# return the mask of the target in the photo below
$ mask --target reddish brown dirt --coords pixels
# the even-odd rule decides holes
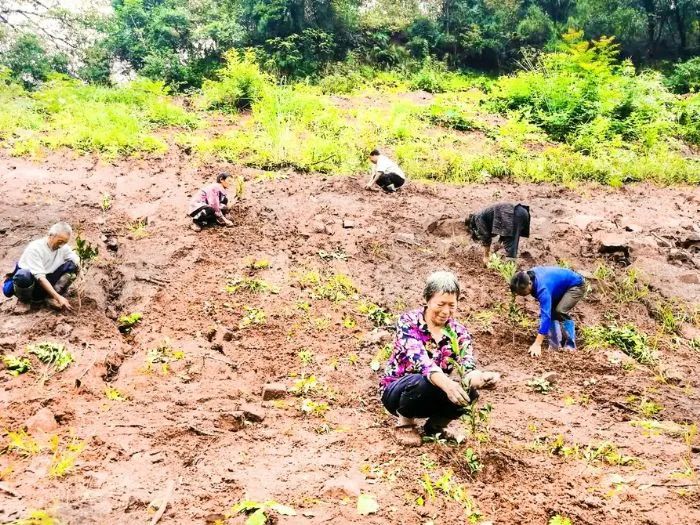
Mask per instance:
[[[416,183],[394,196],[365,192],[356,179],[288,175],[286,179],[256,180],[258,173],[233,169],[247,178],[246,194],[233,213],[235,227],[191,232],[184,212],[189,195],[224,166],[195,166],[189,158],[174,155],[159,160],[107,163],[57,156],[40,163],[0,158],[0,264],[9,270],[28,241],[39,236],[57,219],[69,220],[82,235],[100,247],[100,260],[90,269],[80,311],[63,315],[43,308],[26,315],[13,315],[14,299],[0,304],[0,353],[17,354],[31,341],[55,340],[67,343],[77,362],[41,385],[35,373],[0,377],[0,429],[17,430],[43,406],[55,413],[61,439],[73,435],[87,444],[72,471],[62,478],[49,478],[50,451],[24,456],[0,449],[0,522],[12,522],[34,509],[46,509],[68,524],[147,523],[170,481],[176,486],[161,523],[208,523],[242,499],[279,501],[296,509],[296,517],[278,516],[279,523],[466,523],[464,507],[440,494],[421,507],[414,502],[424,493],[419,480],[427,472],[435,479],[448,468],[471,495],[484,523],[544,524],[558,512],[578,524],[695,524],[700,522],[697,438],[646,433],[629,422],[640,417],[628,395],[655,401],[663,408],[656,418],[691,424],[700,418],[697,374],[698,355],[682,340],[660,339],[662,362],[681,376],[677,383],[666,382],[650,367],[612,365],[604,351],[583,350],[571,355],[546,351],[538,361],[526,355],[533,331],[515,330],[500,317],[489,326],[474,315],[510,300],[501,276],[481,267],[478,249],[462,236],[446,237],[425,233],[429,223],[442,216],[459,217],[494,200],[521,200],[532,205],[534,235],[522,246],[524,263],[548,264],[561,257],[583,271],[592,272],[598,261],[597,236],[606,231],[625,237],[633,261],[660,293],[697,305],[700,285],[692,283],[699,260],[688,250],[684,261],[667,261],[699,223],[700,191],[696,188],[661,189],[643,185],[614,190],[586,187],[571,191],[546,185],[493,184],[457,187]],[[466,288],[459,315],[473,332],[480,365],[504,374],[499,389],[482,393],[482,403],[493,404],[487,441],[470,440],[459,449],[433,442],[418,449],[402,449],[391,437],[392,418],[383,411],[377,395],[378,376],[368,365],[380,346],[362,343],[372,324],[355,310],[356,299],[337,303],[312,299],[296,278],[308,270],[349,274],[360,295],[397,312],[418,305],[423,279],[432,269],[451,268]],[[301,398],[290,395],[280,402],[261,402],[261,387],[272,380],[292,385],[302,367],[297,352],[310,349],[315,359],[305,368],[328,388],[314,398],[330,402],[325,418],[300,413]],[[596,294],[576,308],[580,326],[618,315],[654,335],[659,329],[640,302],[621,307]],[[608,441],[637,460],[633,465],[617,466],[553,454],[549,444],[559,435],[582,447]],[[358,487],[377,496],[380,512],[366,518],[357,514],[354,498],[334,497],[321,489],[329,479],[349,476]],[[267,258],[271,266],[254,274],[280,289],[278,294],[225,293],[227,278],[251,274],[249,263]],[[165,373],[144,370],[147,351],[167,339],[186,354]],[[546,370],[558,372],[558,388],[547,395],[535,393],[525,382]],[[137,311],[144,313],[143,322],[126,338],[117,330],[116,316]],[[236,330],[247,306],[265,309],[267,324]],[[266,410],[264,421],[241,423],[236,413],[247,402]],[[465,445],[478,450],[485,468],[472,478],[463,457]],[[127,226],[137,218],[147,218],[146,237],[138,238]],[[128,396],[128,401],[109,401],[103,392],[108,384]],[[106,233],[117,236],[119,251],[109,252],[100,238]],[[103,191],[114,196],[113,207],[103,214],[98,204]],[[322,261],[317,252],[343,251],[349,259]],[[350,329],[342,324],[349,314],[358,322]],[[232,341],[221,339],[227,328],[234,328]],[[535,304],[530,300],[522,302],[534,316]],[[343,219],[354,220],[354,228],[342,228]],[[298,307],[300,301],[311,305],[308,314]],[[217,331],[210,342],[206,334],[213,326]],[[239,515],[227,523],[243,523]]]

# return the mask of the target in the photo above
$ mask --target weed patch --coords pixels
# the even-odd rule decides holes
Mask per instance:
[[[649,345],[648,338],[645,334],[632,325],[626,325],[622,327],[618,327],[614,325],[608,325],[606,326],[588,326],[583,328],[582,333],[586,346],[592,348],[616,348],[633,358],[641,364],[648,365],[654,365],[658,360],[656,353]]]

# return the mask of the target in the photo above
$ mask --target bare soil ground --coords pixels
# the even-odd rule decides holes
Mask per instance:
[[[47,435],[31,434],[40,441],[57,434],[63,444],[72,437],[86,444],[72,471],[60,479],[48,476],[51,451],[21,454],[0,444],[0,522],[8,523],[27,515],[31,509],[46,509],[67,524],[148,524],[172,483],[175,487],[160,523],[215,523],[239,500],[276,501],[295,508],[297,516],[271,516],[280,523],[468,523],[465,505],[440,491],[428,498],[420,482],[426,475],[435,480],[449,469],[482,514],[475,522],[545,524],[555,513],[569,516],[575,524],[699,524],[698,441],[686,425],[664,432],[634,427],[641,399],[659,404],[658,420],[690,425],[700,419],[697,368],[699,355],[682,338],[661,344],[661,360],[671,381],[649,367],[610,362],[611,352],[582,350],[567,354],[545,351],[538,361],[526,355],[535,330],[518,330],[493,312],[510,300],[502,277],[481,265],[479,250],[450,222],[428,228],[439,217],[457,218],[496,200],[522,201],[532,206],[533,236],[522,245],[523,264],[555,264],[558,258],[589,274],[603,257],[601,245],[624,246],[610,257],[639,267],[656,292],[698,306],[698,256],[692,250],[700,216],[700,189],[664,189],[643,185],[618,190],[586,187],[571,190],[545,185],[492,184],[460,187],[415,183],[396,195],[364,192],[359,180],[290,174],[284,179],[233,169],[247,179],[245,196],[233,210],[234,227],[191,232],[185,212],[188,196],[225,166],[199,166],[175,153],[163,159],[109,163],[57,155],[39,163],[0,158],[0,265],[9,271],[27,242],[42,235],[51,223],[64,218],[101,250],[99,260],[90,268],[79,312],[62,314],[43,308],[22,316],[13,314],[14,299],[0,304],[0,353],[20,354],[28,343],[47,340],[66,343],[77,361],[43,383],[35,371],[15,377],[0,371],[0,430],[18,431],[42,408],[48,408],[59,425]],[[372,340],[372,324],[356,310],[357,298],[336,302],[315,298],[297,283],[305,272],[349,275],[360,296],[397,312],[418,306],[425,275],[443,267],[457,272],[465,289],[459,315],[473,333],[480,366],[504,374],[499,389],[482,393],[481,404],[491,403],[490,430],[458,447],[433,442],[414,449],[401,448],[393,439],[392,420],[378,401],[378,375],[369,364],[383,344]],[[261,388],[272,381],[292,386],[302,371],[300,350],[314,355],[302,372],[314,375],[322,386],[306,397],[330,404],[325,415],[302,413],[298,396],[262,402]],[[595,293],[576,308],[579,326],[605,321],[621,308]],[[278,293],[225,292],[228,279],[246,277],[266,280]],[[659,329],[643,303],[624,306],[624,318],[654,336]],[[147,354],[166,340],[185,357],[147,370]],[[606,441],[635,462],[622,466],[590,457],[590,451]],[[559,375],[556,388],[547,395],[535,392],[526,381],[551,370]],[[355,510],[358,491],[374,494],[379,512],[363,517]],[[142,311],[143,319],[128,336],[118,332],[117,316]],[[265,310],[266,323],[239,328],[248,307]],[[484,469],[472,476],[463,455],[468,446],[478,451]],[[581,453],[566,453],[554,443],[560,434],[567,446],[579,445]],[[105,398],[107,385],[129,397],[124,402]],[[103,192],[113,195],[113,206],[104,213],[98,205]],[[266,259],[268,269],[251,270],[252,261]],[[697,327],[684,325],[685,336],[697,336]],[[534,318],[537,305],[520,299]],[[115,252],[104,245],[113,238],[119,246]],[[338,254],[324,261],[318,251]],[[226,523],[244,523],[242,514]],[[142,218],[146,229],[132,228]]]

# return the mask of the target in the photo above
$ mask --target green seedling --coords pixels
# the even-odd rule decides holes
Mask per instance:
[[[3,361],[7,370],[10,375],[17,376],[25,373],[31,370],[31,363],[28,358],[21,356],[15,356],[7,355],[3,357]]]
[[[266,259],[261,259],[259,260],[255,260],[251,263],[250,268],[253,270],[261,270],[270,268],[270,262]]]
[[[395,317],[385,309],[373,303],[362,301],[357,304],[357,311],[361,314],[366,315],[367,317],[374,326],[378,328],[392,325]]]
[[[312,375],[307,377],[303,377],[295,381],[294,385],[291,387],[290,391],[295,395],[299,396],[304,395],[308,395],[319,387],[319,383],[315,376]]]
[[[557,514],[553,516],[552,516],[548,522],[548,525],[573,525],[571,520],[567,517],[562,516],[558,514]]]
[[[311,415],[319,417],[323,417],[329,409],[328,403],[324,401],[317,402],[310,399],[304,399],[301,404],[300,409],[303,413],[307,415]]]
[[[348,361],[352,366],[356,366],[359,360],[359,356],[356,353],[352,352],[348,355]]]
[[[65,477],[74,467],[79,456],[86,446],[84,442],[74,438],[65,447],[58,447],[58,443],[56,443],[56,447],[49,470],[49,476],[55,478]]]
[[[36,355],[41,362],[47,365],[47,369],[44,376],[62,371],[66,368],[74,361],[72,354],[67,350],[65,345],[51,342],[42,342],[28,345],[27,349],[29,353]]]
[[[383,363],[385,363],[390,357],[393,349],[391,344],[386,344],[380,349],[371,361],[370,366],[373,371],[379,371]]]
[[[148,350],[146,356],[146,364],[145,371],[149,372],[153,369],[153,365],[160,365],[161,374],[165,375],[169,373],[170,369],[170,363],[176,361],[184,359],[185,355],[184,351],[172,348],[169,340],[165,339],[158,347]]]
[[[275,294],[279,292],[279,289],[269,284],[265,281],[261,279],[250,278],[246,277],[229,279],[227,284],[224,288],[225,292],[234,294],[240,292],[246,292],[254,294],[272,293]]]
[[[265,311],[262,309],[246,306],[244,308],[245,312],[243,317],[239,324],[239,329],[244,329],[252,325],[264,325],[267,319]]]
[[[246,500],[240,502],[233,507],[230,512],[224,519],[227,519],[238,514],[243,513],[248,515],[245,525],[266,525],[274,513],[285,516],[296,516],[296,511],[290,507],[283,505],[271,500],[264,502],[258,502]]]
[[[27,457],[38,453],[42,450],[40,444],[31,436],[22,429],[15,432],[11,431],[7,431],[7,437],[8,441],[4,449],[10,452],[15,452],[22,456]]]
[[[547,380],[542,378],[535,378],[525,383],[530,387],[536,392],[542,394],[548,394],[553,389],[553,385]]]
[[[298,357],[301,363],[304,367],[309,365],[314,362],[315,358],[313,352],[309,350],[305,349],[298,352]]]
[[[353,317],[349,316],[345,316],[342,322],[344,327],[348,329],[352,329],[356,327],[357,323]]]
[[[419,482],[424,495],[417,503],[424,505],[426,500],[431,500],[437,498],[438,496],[455,502],[462,506],[470,523],[476,523],[481,515],[476,505],[468,493],[467,489],[453,478],[453,472],[450,470],[446,470],[436,479],[428,473],[424,473]]]
[[[479,455],[470,447],[465,450],[464,455],[466,462],[471,474],[474,475],[483,469],[483,465],[480,460]]]
[[[487,267],[499,273],[508,284],[517,271],[517,266],[515,262],[511,261],[504,261],[498,254],[492,253],[489,258]]]
[[[332,260],[346,261],[348,258],[347,254],[339,248],[335,250],[330,252],[328,252],[321,250],[318,251],[318,255],[321,259],[325,261]]]
[[[95,259],[96,259],[99,253],[99,248],[93,245],[84,239],[78,234],[76,237],[76,248],[75,250],[80,260],[81,270],[85,271],[88,264]]]
[[[103,213],[106,213],[112,206],[112,197],[108,192],[104,192],[101,194],[100,203],[100,207]]]
[[[311,271],[302,275],[298,281],[302,289],[311,289],[311,297],[314,299],[327,299],[334,302],[341,302],[346,300],[356,294],[356,288],[349,277],[344,274],[333,274],[329,276],[322,276],[319,272]]]
[[[484,439],[484,440],[488,439],[490,415],[492,410],[492,405],[488,403],[480,407],[475,403],[467,405],[465,415],[461,418],[466,421],[471,435],[476,437],[480,440]]]
[[[60,521],[44,510],[30,510],[26,518],[19,519],[11,522],[11,525],[61,525]]]
[[[234,185],[234,194],[237,199],[241,199],[243,197],[245,189],[245,181],[243,177],[240,176],[235,178]]]
[[[120,392],[115,388],[108,385],[105,389],[105,397],[110,400],[115,401],[124,401],[128,399],[127,397]]]
[[[128,225],[128,229],[132,235],[136,239],[140,239],[144,238],[148,236],[147,225],[147,219],[138,219]]]
[[[118,322],[118,328],[121,333],[125,334],[129,334],[138,323],[140,323],[143,317],[142,313],[138,312],[134,312],[127,315],[123,315],[119,317]]]

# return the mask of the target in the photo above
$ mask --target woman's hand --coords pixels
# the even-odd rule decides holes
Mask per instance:
[[[446,394],[449,400],[454,404],[462,406],[467,405],[470,401],[469,395],[462,387],[459,383],[448,378],[447,381],[443,387],[441,387]]]
[[[536,342],[531,345],[529,349],[529,353],[531,357],[540,357],[541,353],[541,343],[540,343],[536,341]]]

